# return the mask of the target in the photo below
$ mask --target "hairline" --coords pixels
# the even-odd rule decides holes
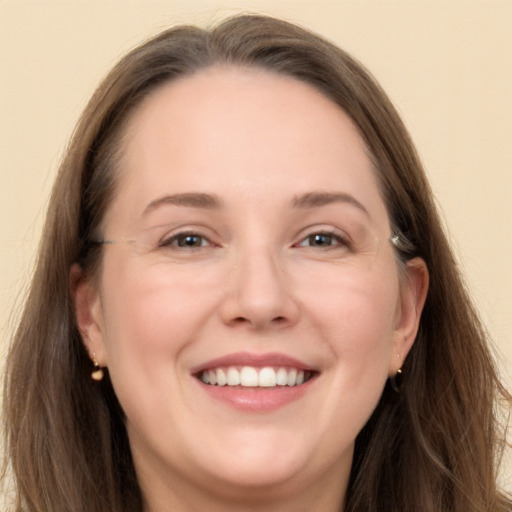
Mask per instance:
[[[381,177],[383,171],[379,169],[379,164],[355,118],[330,94],[311,80],[307,80],[283,69],[276,69],[261,62],[238,62],[215,56],[211,61],[168,77],[148,90],[142,92],[137,101],[125,111],[120,123],[115,129],[110,147],[109,155],[112,166],[112,189],[109,196],[106,209],[97,227],[94,238],[101,239],[105,229],[104,223],[114,195],[118,189],[127,147],[130,139],[136,129],[133,120],[144,106],[163,90],[181,82],[185,82],[195,77],[217,71],[228,71],[232,70],[251,71],[277,77],[284,77],[302,83],[318,93],[332,105],[345,114],[356,131],[362,144],[362,148],[370,162],[370,169],[375,178],[375,182],[380,196],[384,204],[389,222],[390,232],[394,234],[397,230],[386,200]],[[406,267],[405,262],[398,252],[393,250],[399,273],[402,278]]]

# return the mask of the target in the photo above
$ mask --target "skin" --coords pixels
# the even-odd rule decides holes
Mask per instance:
[[[148,511],[223,510],[340,511],[348,480],[355,438],[375,408],[388,376],[396,374],[414,340],[429,281],[424,262],[414,259],[400,277],[391,242],[389,220],[366,149],[354,125],[342,110],[309,85],[264,71],[215,67],[164,86],[147,97],[132,116],[123,143],[118,190],[103,222],[103,236],[117,243],[105,246],[101,274],[96,282],[86,278],[76,266],[72,271],[78,324],[88,351],[107,369],[124,412],[135,465]],[[299,359],[315,369],[316,377],[302,397],[272,411],[246,411],[211,398],[190,370],[203,362],[240,351],[253,354],[280,353]],[[311,246],[309,234],[347,228],[363,242],[354,255],[336,240],[329,246]],[[222,204],[217,207],[161,204],[148,210],[148,205],[167,194],[201,193],[214,195]],[[181,228],[203,235],[198,248],[157,248],[158,241]],[[352,197],[367,211],[345,200],[298,208],[293,199],[317,191],[341,193]]]

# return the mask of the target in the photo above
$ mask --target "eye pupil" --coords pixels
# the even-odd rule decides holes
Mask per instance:
[[[200,236],[194,235],[187,235],[180,237],[178,240],[178,246],[183,247],[197,247],[201,246],[202,241]]]
[[[332,236],[327,234],[314,234],[309,237],[309,243],[314,246],[328,246],[332,245]]]

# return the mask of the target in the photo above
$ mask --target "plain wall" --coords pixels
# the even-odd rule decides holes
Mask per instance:
[[[226,1],[217,0],[145,1],[82,0],[50,1],[0,1],[0,319],[0,360],[4,359],[7,343],[23,294],[32,266],[51,185],[60,159],[77,118],[99,80],[123,53],[159,30],[179,22],[209,24],[237,11],[254,11],[277,15],[300,23],[328,37],[362,61],[379,80],[401,112],[422,157],[474,299],[496,344],[505,380],[512,386],[512,148],[512,0],[448,1],[379,0],[335,1],[310,0]],[[512,465],[508,462],[502,476],[510,490]]]

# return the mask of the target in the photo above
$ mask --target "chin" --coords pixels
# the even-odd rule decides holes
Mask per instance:
[[[233,465],[224,467],[217,467],[212,480],[225,492],[243,497],[249,498],[253,492],[255,496],[263,497],[271,495],[277,498],[299,490],[302,482],[304,481],[303,466],[286,461],[274,461],[278,464],[269,463],[264,465],[258,464],[252,464],[251,461],[237,461]]]
[[[285,439],[282,432],[266,433],[262,435],[261,431],[259,436],[254,434],[237,440],[231,438],[231,442],[219,445],[221,453],[217,450],[209,452],[211,456],[207,459],[202,458],[203,469],[219,482],[248,490],[252,488],[260,491],[264,488],[269,488],[292,485],[298,476],[301,481],[307,473],[306,469],[313,454],[309,454],[303,441],[293,442],[289,432]]]

